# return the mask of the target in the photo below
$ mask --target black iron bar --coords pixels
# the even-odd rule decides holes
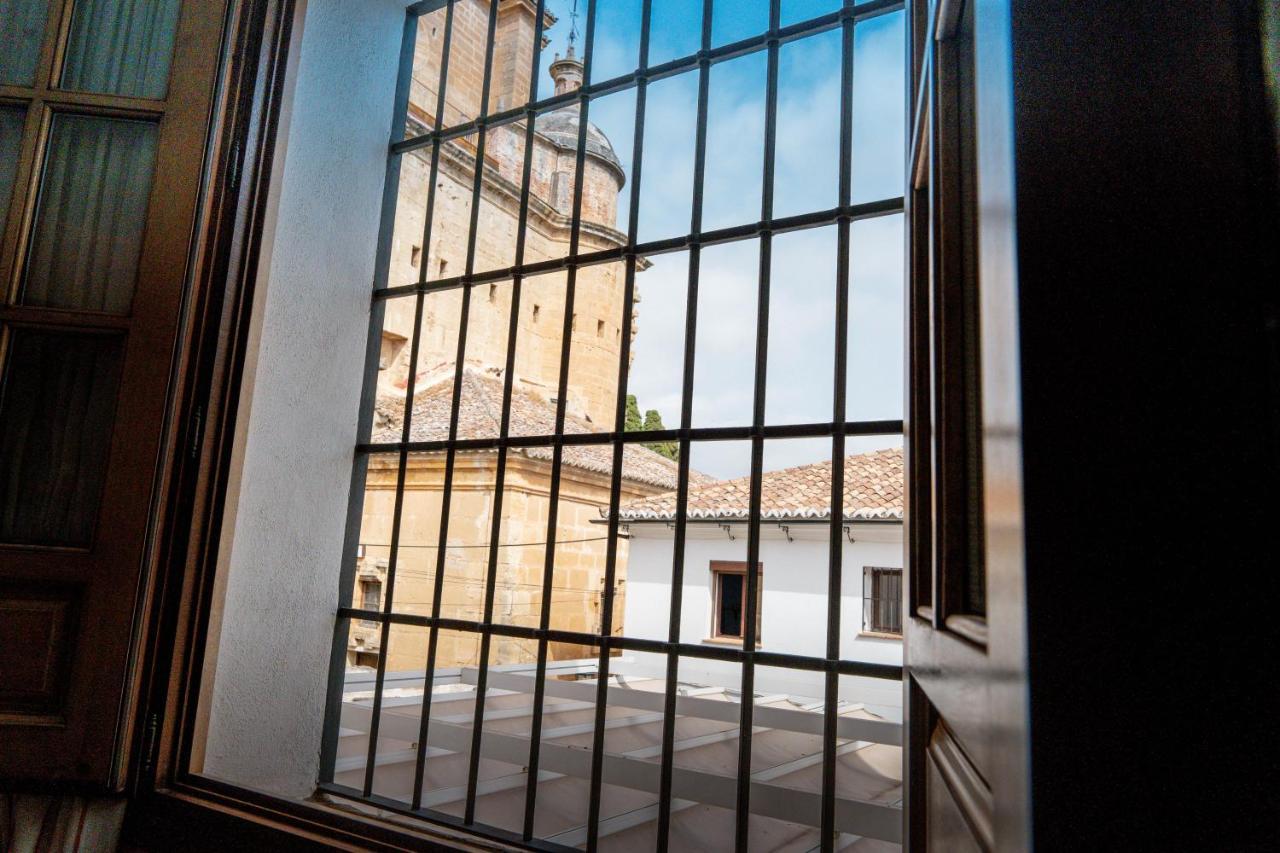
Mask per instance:
[[[625,445],[621,437],[625,430],[626,408],[635,280],[637,258],[632,254],[626,260],[620,331],[621,346],[619,354],[615,406],[613,454],[610,475],[608,530],[600,628],[601,638],[596,677],[597,685],[593,724],[591,776],[589,790],[587,851],[596,851],[599,841],[599,827],[603,781],[604,739],[610,665],[610,648],[606,640],[612,635],[619,526],[619,512]],[[636,90],[627,242],[634,245],[638,227],[647,91],[647,83],[641,80]],[[651,21],[651,0],[642,0],[639,42],[639,66],[642,71],[647,67]]]
[[[542,638],[538,641],[537,662],[530,739],[530,755],[527,767],[525,810],[523,824],[523,837],[527,840],[533,837],[538,781],[538,769],[548,649],[548,641]],[[544,630],[549,627],[551,612],[563,447],[558,445],[553,451],[552,467],[548,498],[548,529],[539,624]],[[568,383],[570,367],[577,266],[569,266],[567,274],[554,433],[560,434],[564,432]],[[584,185],[587,132],[589,124],[589,95],[579,90],[578,111],[578,132],[570,229],[570,255],[577,255],[581,234],[581,220]],[[592,69],[596,0],[588,0],[583,60],[583,79],[589,80]]]
[[[489,630],[496,635],[518,639],[554,642],[578,645],[606,644],[612,650],[678,654],[682,658],[690,658],[738,663],[750,656],[760,665],[786,667],[808,672],[825,672],[832,664],[839,674],[896,680],[901,678],[901,666],[848,660],[831,661],[823,657],[759,650],[749,653],[737,645],[713,645],[697,643],[674,643],[658,640],[621,636],[602,637],[598,634],[555,629],[503,624],[486,625],[479,621],[401,613],[385,614],[377,610],[342,607],[337,610],[338,618],[374,621],[386,620],[398,624],[478,634],[483,630]]]
[[[408,451],[401,451],[397,463],[397,477],[394,498],[390,550],[382,609],[385,614],[392,613],[398,558],[401,514],[408,456]],[[400,61],[396,110],[393,114],[392,138],[404,124],[407,114],[416,39],[416,17],[408,16]],[[366,796],[372,794],[374,780],[385,671],[387,655],[381,654],[377,664],[363,787]],[[384,220],[381,225],[385,232],[385,254],[379,258],[379,271],[389,270],[391,240],[399,192],[399,162],[396,162],[394,181],[389,170],[387,184],[384,188]],[[403,415],[401,439],[407,443],[411,437],[413,375],[411,370]],[[423,299],[418,299],[415,305],[414,323],[415,337],[411,349],[411,365],[418,348],[417,334],[422,320]],[[380,626],[380,647],[384,652],[389,648],[391,623],[384,620]],[[366,378],[366,386],[371,382],[376,387],[376,375]],[[365,393],[377,393],[366,387]],[[357,457],[357,466],[362,461]]]
[[[515,356],[523,276],[517,275],[513,279],[504,370],[503,394],[499,438],[506,439],[509,433]],[[519,210],[514,261],[517,266],[522,263],[526,245],[536,114],[531,110],[527,116],[525,132]],[[497,540],[500,534],[508,446],[504,443],[498,449],[489,560],[487,569],[488,587],[493,588],[496,572]],[[537,0],[528,103],[532,104],[536,100],[546,0]],[[418,766],[413,803],[415,809],[421,805],[423,761],[425,754],[429,722],[429,706],[424,708],[418,745]],[[492,605],[491,598],[484,622],[491,622]]]
[[[760,533],[759,529],[764,441],[761,436],[751,438],[751,464],[750,473],[744,619],[738,768],[735,819],[735,849],[741,853],[748,850],[754,703],[754,655],[757,643]],[[753,425],[763,429],[766,409],[769,312],[772,261],[772,232],[760,235],[759,275],[757,303],[754,388]],[[779,62],[780,46],[776,38],[768,41],[761,216],[762,221],[772,220],[775,172]],[[777,33],[780,17],[780,0],[770,0],[770,33]]]
[[[449,409],[449,439],[457,439],[462,397],[462,386],[466,363],[467,329],[470,324],[472,286],[462,287],[462,304],[458,313],[458,345],[453,367],[453,395]],[[484,187],[484,153],[488,129],[482,127],[476,142],[476,162],[471,190],[471,217],[467,233],[466,273],[470,274],[475,265],[476,236],[480,215],[480,197]],[[489,0],[489,29],[485,36],[484,77],[480,87],[480,114],[483,118],[489,109],[489,89],[493,76],[493,49],[498,27],[498,0]],[[450,449],[445,464],[443,490],[440,496],[440,542],[447,542],[453,490],[453,468],[458,453]],[[440,590],[431,603],[431,610],[438,611],[443,590],[445,547],[436,551],[435,587]],[[428,671],[434,671],[434,654],[439,648],[438,632],[432,631],[428,652]],[[428,688],[422,696],[421,721],[429,721]],[[472,736],[479,742],[480,730],[478,725]],[[477,694],[476,707],[483,707],[483,700]],[[410,370],[417,371],[417,364],[412,364]],[[421,274],[427,273],[424,263]]]
[[[384,622],[380,634],[380,653],[378,661],[364,784],[366,796],[372,794],[373,787],[386,662],[390,652],[390,622]],[[394,606],[394,582],[398,564],[400,531],[402,524],[403,503],[409,451],[401,451],[397,466],[397,478],[394,496],[392,527],[383,611],[391,614]],[[425,299],[416,300],[402,423],[402,441],[411,442],[413,407],[422,323]],[[430,247],[441,142],[435,141],[432,146],[429,170],[428,191],[424,213],[422,246]],[[454,7],[451,0],[446,5],[445,33],[443,38],[440,77],[437,87],[437,117],[443,117]],[[393,134],[401,132],[405,120],[398,118],[393,127]],[[427,265],[424,261],[421,265],[418,284],[424,283]],[[417,19],[411,17],[416,27]]]
[[[837,224],[836,306],[833,375],[833,422],[838,425],[832,437],[826,656],[831,662],[840,658],[844,534],[843,527],[845,435],[841,426],[847,418],[847,389],[851,222],[842,219]],[[821,850],[827,853],[833,852],[836,838],[835,813],[837,705],[839,696],[839,674],[830,667],[824,677],[824,712],[820,832]],[[839,205],[848,205],[852,191],[852,143],[855,25],[854,20],[846,19],[842,30],[839,168]]]
[[[699,86],[696,121],[693,181],[690,221],[690,238],[693,242],[688,257],[684,353],[682,371],[681,414],[677,482],[677,493],[669,608],[668,637],[660,766],[657,837],[657,850],[664,853],[669,845],[675,733],[677,720],[676,705],[680,655],[678,651],[682,616],[685,545],[687,532],[687,505],[690,468],[693,396],[702,231],[711,60],[704,59],[698,64]],[[703,0],[700,43],[703,56],[710,54],[714,6],[714,0]]]
[[[521,265],[484,271],[470,276],[459,276],[437,279],[419,284],[400,285],[375,291],[374,299],[389,299],[408,296],[420,290],[434,292],[455,289],[470,283],[492,283],[509,279],[518,274],[529,276],[624,260],[629,255],[646,257],[681,251],[695,247],[715,245],[751,239],[767,233],[778,234],[826,226],[840,219],[858,220],[900,214],[904,207],[903,197],[878,200],[729,227],[705,232],[635,244],[621,244],[612,248],[542,260]]]
[[[638,84],[641,79],[652,82],[695,70],[704,59],[714,65],[765,49],[772,43],[786,43],[835,29],[847,18],[866,20],[900,10],[905,6],[904,0],[872,0],[857,5],[783,27],[773,27],[766,33],[714,48],[705,48],[696,53],[611,79],[583,85],[580,94],[593,99],[617,93]],[[481,129],[518,121],[525,112],[520,109],[512,109],[395,142],[390,153],[397,154],[427,146],[434,139],[445,140],[469,135]],[[575,92],[550,97],[538,102],[535,107],[540,112],[550,112],[571,104],[581,97]]]
[[[440,71],[437,87],[436,120],[441,121],[445,112],[455,1],[449,0],[446,7],[446,18],[441,50]],[[435,197],[441,142],[437,141],[432,150],[423,228],[423,250],[428,256],[434,217]],[[444,549],[437,552],[437,576],[433,591],[432,616],[439,616],[439,602],[442,595]],[[426,667],[427,685],[432,683],[439,631],[433,628],[429,631]],[[415,803],[420,802],[422,778],[424,770],[425,749],[419,747],[416,757],[413,795]],[[453,468],[454,454],[451,450],[446,461],[442,503],[447,506]],[[429,719],[432,690],[424,690],[423,705],[421,712],[421,741],[425,743],[426,723]],[[409,364],[410,381],[417,374],[416,351],[420,329],[415,325],[414,353]],[[447,512],[442,508],[441,542],[447,540]],[[419,273],[419,285],[425,280],[428,264],[424,258]],[[456,435],[456,400],[451,420],[451,435]],[[406,394],[406,412],[412,412],[413,394]],[[381,646],[380,665],[389,655],[389,648]],[[352,500],[363,499],[363,495],[353,495]]]
[[[359,789],[331,782],[317,786],[320,792],[377,807],[389,812],[461,830],[470,835],[502,842],[504,847],[511,846],[548,853],[576,853],[575,848],[535,839],[525,840],[517,833],[478,823],[467,823],[459,816],[428,808],[409,808],[401,801],[378,795],[365,796]],[[440,849],[434,847],[424,849]]]
[[[591,432],[461,439],[451,442],[446,439],[412,442],[406,445],[394,442],[359,444],[356,449],[360,454],[389,454],[405,449],[415,452],[441,452],[452,446],[464,450],[491,450],[501,447],[542,448],[608,445],[621,438],[634,443],[675,442],[685,440],[697,442],[747,440],[757,437],[765,439],[794,438],[823,438],[832,436],[836,425],[829,423],[810,424],[767,424],[762,427],[746,426],[709,427],[683,429],[634,431],[620,435],[615,432]],[[843,432],[847,436],[901,435],[902,420],[845,422]]]

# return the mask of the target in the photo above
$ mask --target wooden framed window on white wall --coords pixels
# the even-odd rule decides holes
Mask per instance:
[[[713,605],[712,638],[740,641],[745,634],[747,582],[746,562],[712,561],[710,568],[713,580]],[[755,611],[757,643],[763,643],[761,631],[764,572],[762,564],[757,568],[756,602]]]

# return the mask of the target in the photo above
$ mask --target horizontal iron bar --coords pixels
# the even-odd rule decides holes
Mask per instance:
[[[757,726],[791,733],[822,734],[823,714],[791,707],[780,707],[770,704],[780,697],[755,697]],[[838,720],[837,737],[898,746],[902,745],[902,724],[887,720],[840,716]],[[738,719],[736,703],[696,696],[677,696],[676,715],[734,724]],[[606,704],[610,707],[663,713],[665,694],[652,690],[638,690],[611,683],[607,688]],[[547,683],[547,695],[557,698],[594,702],[596,686],[583,681],[557,681]],[[520,673],[495,673],[490,676],[491,687],[527,694],[532,692],[533,676]],[[471,667],[463,667],[461,677],[462,683],[476,685],[478,672]]]
[[[763,651],[746,651],[737,646],[714,646],[691,643],[678,643],[621,636],[606,637],[589,633],[482,622],[414,614],[392,613],[343,607],[337,610],[338,618],[349,618],[403,625],[475,633],[489,632],[498,636],[603,647],[621,650],[662,654],[675,653],[682,657],[740,663],[750,659],[762,666],[788,667],[804,671],[821,672],[834,671],[838,674],[892,680],[902,680],[902,666],[847,660],[837,660],[787,653]]]
[[[862,21],[900,10],[905,6],[903,0],[871,0],[863,3],[732,43],[694,53],[654,66],[583,86],[578,89],[547,98],[530,105],[524,105],[395,142],[390,146],[391,154],[401,154],[429,146],[436,141],[446,141],[477,133],[483,129],[496,127],[557,110],[570,105],[616,93],[638,85],[642,81],[649,82],[667,78],[698,69],[704,62],[713,65],[765,49],[772,43],[786,43],[822,33],[840,27],[846,18]],[[427,12],[432,11],[430,3],[418,3]]]
[[[408,15],[416,17],[443,9],[450,0],[419,0],[407,7],[406,11]]]
[[[524,840],[519,833],[514,833],[481,823],[466,823],[462,817],[427,808],[413,809],[404,802],[376,794],[364,796],[361,790],[341,784],[321,782],[316,789],[321,792],[371,805],[387,811],[458,829],[482,838],[487,838],[524,848],[551,853],[578,853],[577,849],[536,839]]]
[[[776,234],[816,228],[844,221],[856,221],[897,214],[904,211],[904,197],[894,197],[802,214],[751,223],[666,239],[626,245],[475,273],[378,289],[373,292],[373,299],[378,300],[457,289],[470,284],[493,283],[509,280],[517,276],[525,277],[625,260],[631,256],[650,256],[751,239],[766,234]]]
[[[442,452],[452,447],[458,451],[492,450],[500,447],[517,448],[543,448],[608,445],[617,442],[641,444],[687,440],[692,441],[748,440],[757,437],[764,439],[825,438],[834,434],[836,425],[831,423],[767,425],[758,429],[750,426],[736,427],[714,427],[626,432],[596,432],[530,436],[515,436],[409,442],[373,442],[357,445],[357,452],[365,454],[392,454],[402,452]],[[903,422],[899,420],[853,421],[844,424],[843,433],[847,436],[902,436]]]
[[[810,791],[762,781],[753,783],[753,813],[817,827],[820,796]],[[839,829],[893,842],[901,841],[902,809],[894,805],[843,797],[837,799]],[[731,776],[692,768],[674,767],[673,795],[724,808],[732,807],[735,781]],[[604,783],[657,794],[659,766],[651,761],[614,753],[604,754]],[[581,779],[590,778],[591,752],[578,747],[549,741],[541,743],[541,765],[552,772]],[[480,748],[485,758],[519,767],[528,750],[529,735],[485,731]],[[430,731],[430,746],[464,752],[472,742],[472,728],[460,724],[436,723]],[[382,721],[390,737],[407,740],[416,734],[418,724],[411,718],[392,715]],[[369,707],[346,702],[343,715],[355,718],[355,728],[361,728],[372,712]],[[573,682],[555,682],[557,692]],[[375,802],[372,796],[360,798],[366,802]]]

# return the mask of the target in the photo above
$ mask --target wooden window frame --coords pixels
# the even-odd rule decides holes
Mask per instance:
[[[901,639],[903,637],[902,620],[902,608],[900,609],[898,621],[899,629],[895,631],[869,625],[867,618],[867,611],[868,592],[867,579],[872,579],[871,590],[874,591],[875,585],[874,577],[881,575],[895,573],[899,576],[899,582],[901,586],[904,570],[899,567],[863,566],[863,615],[861,636]]]
[[[983,649],[986,642],[984,513],[980,301],[978,282],[976,108],[975,101],[976,71],[972,0],[947,0],[935,6],[923,4],[914,7],[912,106],[907,222],[910,233],[908,302],[909,404],[907,435],[908,481],[906,614]]]
[[[720,616],[722,604],[721,593],[721,576],[736,574],[746,576],[748,564],[744,561],[711,560],[709,566],[712,583],[711,588],[712,609],[709,641],[740,645],[745,635],[748,610],[746,606],[747,584],[743,585],[739,624],[739,633],[735,635],[722,633],[720,629]],[[761,648],[761,619],[763,600],[763,563],[757,563],[756,608],[756,646]]]
[[[383,589],[383,582],[380,578],[370,577],[362,577],[359,581],[361,589],[361,606],[367,609],[377,610],[381,608]],[[373,627],[378,625],[377,621],[367,620],[361,620],[361,625],[368,627]],[[370,607],[370,588],[376,585],[377,589],[376,595],[372,597],[372,607]]]

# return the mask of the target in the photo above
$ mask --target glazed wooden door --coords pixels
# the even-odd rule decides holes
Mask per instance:
[[[908,719],[908,849],[915,851],[1023,850],[1028,839],[1026,684],[1021,509],[1017,334],[1013,249],[1008,3],[992,0],[914,3],[910,16],[913,64],[912,135],[908,201],[910,282],[908,307],[910,346],[908,561],[905,636]]]
[[[226,3],[216,0],[0,0],[0,778],[120,785],[122,729],[135,621],[142,592],[176,343],[197,211]]]

